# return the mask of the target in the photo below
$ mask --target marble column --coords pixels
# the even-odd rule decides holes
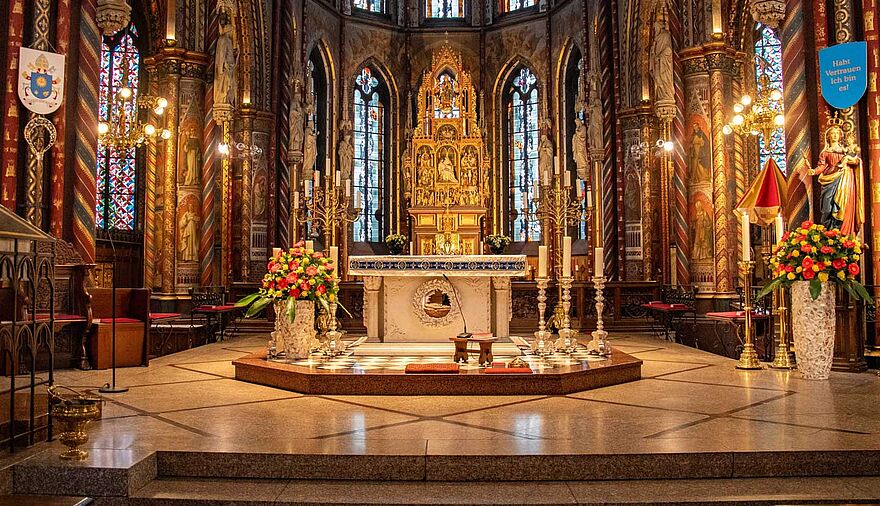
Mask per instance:
[[[382,334],[382,330],[380,324],[380,319],[383,312],[380,294],[382,285],[382,277],[376,276],[366,276],[363,278],[364,288],[364,304],[363,311],[365,323],[368,338],[379,338]]]
[[[507,277],[492,277],[493,301],[492,307],[495,309],[493,331],[495,336],[509,336],[509,326],[512,314],[511,278]]]

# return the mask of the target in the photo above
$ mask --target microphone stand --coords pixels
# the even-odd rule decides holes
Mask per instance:
[[[457,290],[454,285],[445,273],[442,273],[443,278],[449,283],[451,287],[457,304],[463,321],[463,332],[457,335],[457,338],[462,339],[468,339],[472,337],[472,334],[467,331],[467,325],[466,320],[463,309]]]
[[[127,387],[116,387],[116,341],[117,339],[116,332],[116,253],[115,244],[113,240],[112,225],[107,230],[112,253],[111,301],[111,381],[97,390],[102,393],[123,393],[129,390]]]

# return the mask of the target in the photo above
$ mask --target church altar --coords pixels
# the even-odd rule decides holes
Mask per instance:
[[[349,258],[349,274],[364,277],[364,321],[369,338],[378,338],[384,342],[431,342],[446,341],[463,330],[463,318],[467,321],[468,331],[474,333],[490,333],[498,337],[508,337],[511,312],[510,279],[525,275],[527,262],[525,255],[455,255],[449,256],[432,255],[428,256],[354,256]],[[456,300],[453,285],[460,298],[460,305]]]

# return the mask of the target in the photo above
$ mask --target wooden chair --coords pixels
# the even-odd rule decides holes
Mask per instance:
[[[116,367],[148,365],[150,313],[150,290],[139,288],[116,288]],[[110,367],[112,362],[112,290],[108,288],[93,288],[92,293],[92,329],[89,340],[89,353],[93,367],[97,369],[105,369]]]

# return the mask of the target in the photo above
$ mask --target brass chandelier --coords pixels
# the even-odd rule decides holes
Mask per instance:
[[[758,79],[757,93],[755,98],[748,94],[744,94],[737,103],[732,106],[734,114],[728,123],[723,128],[723,134],[728,135],[734,132],[741,135],[749,134],[754,136],[763,135],[765,144],[769,145],[772,132],[778,128],[784,126],[784,110],[782,102],[783,96],[781,90],[772,86],[769,76],[764,71]]]
[[[120,151],[127,151],[144,143],[147,139],[154,138],[169,139],[172,134],[170,130],[156,126],[148,119],[151,113],[162,118],[169,103],[166,98],[148,95],[143,95],[136,97],[133,89],[130,85],[130,78],[127,74],[124,79],[125,84],[115,93],[108,105],[109,111],[109,119],[98,123],[98,139],[102,146]],[[147,121],[141,121],[141,117],[147,117]],[[125,63],[124,68],[129,68]]]

